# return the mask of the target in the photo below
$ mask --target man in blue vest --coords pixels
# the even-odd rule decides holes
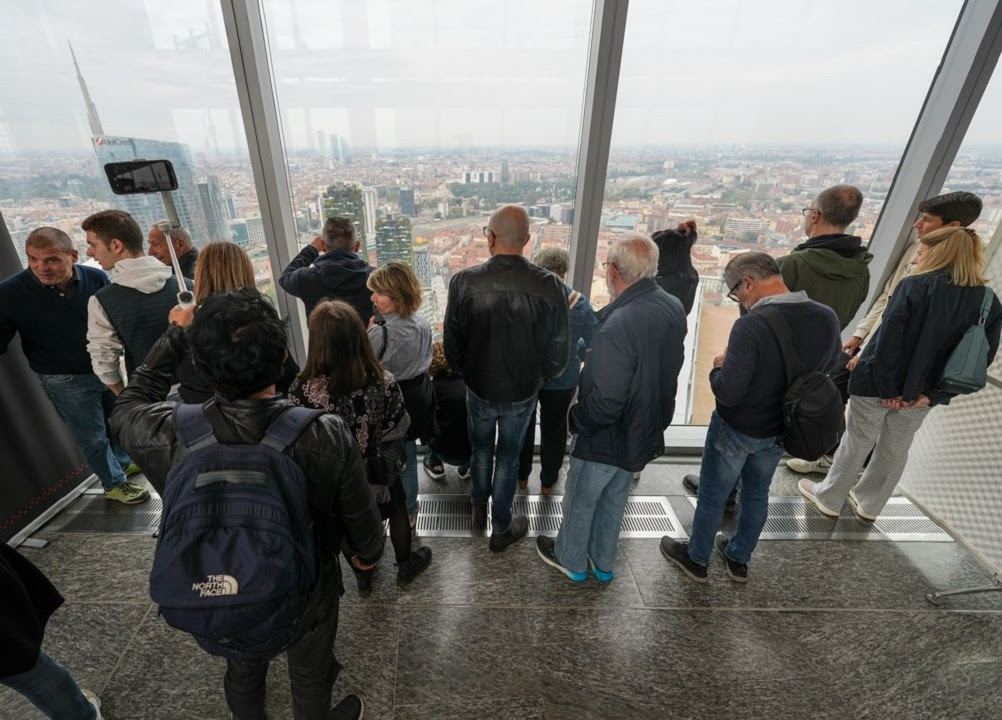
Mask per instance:
[[[88,310],[87,349],[91,357],[93,372],[117,397],[125,386],[120,368],[120,359],[124,356],[127,373],[131,374],[142,363],[150,349],[168,327],[168,315],[177,303],[178,284],[170,269],[156,258],[144,254],[144,238],[141,228],[128,213],[118,210],[104,210],[90,216],[81,223],[87,237],[88,255],[110,273],[111,283],[97,292],[89,301]]]
[[[76,264],[78,254],[71,239],[64,231],[51,227],[41,227],[31,232],[26,241],[28,268],[0,282],[0,354],[4,353],[16,333],[20,335],[22,348],[31,368],[38,376],[42,387],[104,488],[106,498],[128,504],[145,501],[150,495],[143,487],[127,480],[127,473],[139,470],[120,447],[108,437],[106,426],[115,398],[93,372],[86,342],[88,304],[95,293],[108,284],[107,276],[101,270]]]

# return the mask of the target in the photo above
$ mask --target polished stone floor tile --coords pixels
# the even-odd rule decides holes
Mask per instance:
[[[21,552],[45,573],[68,601],[79,602],[133,602],[143,604],[149,604],[149,576],[156,540],[134,535],[86,535],[64,534],[49,537],[50,543],[42,549],[20,548]]]
[[[525,612],[517,609],[455,607],[401,608],[396,697],[396,705],[450,704],[457,698],[489,699],[535,697],[539,692],[537,673],[529,651],[529,636]]]
[[[395,720],[548,720],[542,698],[533,699],[528,698],[479,699],[458,697],[449,703],[414,705],[398,705],[396,709]],[[370,716],[366,713],[366,720]]]
[[[497,606],[508,607],[517,606],[520,602],[515,559],[511,552],[497,553],[489,552],[487,538],[422,538],[420,542],[432,550],[432,563],[422,574],[408,585],[398,589],[397,600],[400,605],[466,605],[478,607]]]
[[[523,605],[527,607],[552,606],[560,607],[595,606],[642,607],[643,603],[629,561],[621,545],[614,565],[615,579],[609,584],[601,583],[589,574],[588,580],[578,583],[572,582],[561,572],[545,564],[538,555],[535,545],[536,538],[524,538],[506,551],[513,554],[516,560],[519,586]]]
[[[939,589],[989,583],[991,578],[968,554],[953,543],[836,542],[826,541],[772,541],[760,543],[749,566],[749,582],[744,585],[732,582],[727,576],[722,560],[715,551],[709,566],[710,583],[695,584],[662,557],[655,540],[624,540],[622,544],[645,604],[653,607],[857,608],[913,609],[935,610],[925,599],[926,594]],[[970,609],[1002,609],[1002,597],[972,596],[955,606]]]

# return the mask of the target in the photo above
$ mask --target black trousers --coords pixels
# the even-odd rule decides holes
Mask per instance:
[[[286,651],[295,720],[326,720],[331,710],[333,686],[341,668],[335,657],[334,648],[338,624],[340,594],[335,590],[324,597],[315,610],[304,616],[303,620],[309,623],[309,627]],[[235,720],[266,720],[265,708],[266,678],[270,661],[263,659],[241,661],[228,660],[224,683],[225,698]]]
[[[551,487],[556,483],[566,450],[568,425],[568,410],[575,394],[576,388],[561,390],[553,390],[541,389],[538,394],[540,438],[541,486]],[[518,479],[527,479],[531,473],[535,434],[535,423],[530,421],[519,459]]]

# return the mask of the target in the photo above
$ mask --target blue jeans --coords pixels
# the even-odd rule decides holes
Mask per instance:
[[[492,498],[492,532],[503,533],[509,528],[512,520],[512,504],[516,488],[519,454],[536,402],[536,396],[513,402],[495,402],[483,400],[467,388],[467,421],[472,450],[471,465],[472,483],[471,500],[473,504],[485,504]]]
[[[740,433],[725,422],[714,412],[708,428],[701,467],[697,503],[689,543],[689,558],[701,565],[708,565],[715,535],[722,523],[725,501],[740,479],[740,500],[736,531],[726,550],[730,559],[745,564],[749,562],[767,518],[769,490],[774,474],[784,450],[777,437],[756,438]]]
[[[612,465],[578,459],[571,456],[562,510],[562,520],[554,551],[562,566],[574,572],[587,572],[589,556],[597,569],[606,572],[612,571],[615,560],[623,515],[634,473]]]
[[[406,498],[407,515],[412,518],[417,511],[417,503],[419,484],[418,475],[417,445],[416,440],[405,440],[406,460],[406,466],[399,476],[403,487]]]
[[[94,720],[97,716],[96,709],[84,696],[70,674],[50,658],[44,651],[40,651],[37,663],[30,671],[0,679],[0,682],[18,692],[35,705],[46,717],[58,720]]]
[[[105,490],[111,489],[127,479],[123,469],[131,463],[129,456],[108,433],[107,423],[116,399],[94,374],[38,374],[43,389],[73,437],[91,468],[100,480]]]

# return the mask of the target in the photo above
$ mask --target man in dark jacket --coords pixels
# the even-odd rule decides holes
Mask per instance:
[[[292,260],[279,279],[280,285],[286,292],[304,301],[307,317],[320,301],[326,299],[340,299],[351,305],[366,325],[372,316],[371,292],[366,286],[367,279],[373,269],[366,260],[358,255],[361,246],[353,222],[346,217],[331,217],[326,220],[322,232]]]
[[[804,291],[790,292],[785,285],[776,261],[767,254],[750,252],[735,256],[725,268],[724,279],[731,291],[728,296],[750,311],[734,323],[725,352],[714,360],[709,380],[717,403],[707,431],[698,486],[698,497],[689,542],[679,542],[665,536],[660,543],[664,556],[695,581],[707,582],[707,566],[714,545],[724,558],[728,575],[736,582],[747,582],[747,567],[767,517],[769,489],[776,468],[784,450],[780,442],[784,430],[783,399],[789,383],[778,339],[760,310],[766,305],[776,309],[789,326],[804,370],[828,371],[839,355],[841,342],[837,315],[828,307],[810,299]],[[718,533],[728,496],[741,478],[737,531],[732,539]]]
[[[805,231],[808,241],[796,247],[792,253],[778,260],[783,280],[790,291],[804,290],[810,299],[831,307],[838,316],[841,329],[847,326],[866,297],[869,286],[869,263],[873,256],[862,246],[860,237],[845,234],[846,228],[856,219],[863,200],[862,192],[850,185],[837,185],[822,191],[811,206],[803,209]]]
[[[473,521],[474,529],[482,529],[486,522],[488,498],[493,498],[490,549],[498,553],[525,534],[529,526],[525,516],[512,517],[512,504],[516,487],[519,453],[536,401],[537,393],[545,381],[560,374],[568,362],[570,333],[568,304],[563,284],[554,274],[528,262],[522,254],[529,237],[529,219],[524,207],[506,206],[495,211],[484,231],[492,257],[486,263],[460,271],[451,279],[444,325],[444,347],[449,366],[463,375],[467,388],[468,425],[472,450],[471,458]]]
[[[631,235],[615,242],[608,252],[606,280],[613,302],[599,313],[600,326],[587,353],[579,387],[579,401],[570,409],[570,427],[574,437],[561,528],[556,539],[544,536],[537,538],[537,551],[542,560],[578,582],[586,579],[589,566],[599,581],[611,582],[622,518],[634,474],[664,452],[664,433],[674,414],[678,375],[683,361],[683,343],[687,330],[685,313],[680,301],[660,288],[653,279],[658,265],[658,247],[645,235]]]
[[[157,258],[162,263],[173,270],[173,264],[168,246],[168,242],[173,246],[177,256],[182,276],[189,281],[193,281],[198,254],[198,250],[194,246],[190,235],[184,227],[170,227],[170,221],[162,220],[151,227],[148,235],[149,255]],[[192,291],[192,282],[187,282],[187,288]],[[163,228],[169,228],[169,232],[165,234]]]
[[[175,403],[164,402],[179,361],[189,349],[205,378],[215,385],[216,396],[205,408],[219,443],[246,444],[259,442],[273,419],[293,403],[274,391],[286,351],[285,327],[270,304],[255,291],[246,289],[208,297],[192,320],[193,310],[176,308],[171,314],[171,325],[156,344],[117,401],[111,420],[112,430],[124,447],[132,450],[152,485],[161,493],[170,468],[186,452],[175,431],[173,415]],[[368,486],[365,468],[354,438],[338,416],[326,413],[310,424],[286,451],[306,476],[319,570],[317,584],[303,604],[299,621],[300,635],[287,650],[296,717],[328,717],[333,685],[339,668],[333,653],[342,584],[338,556],[342,535],[354,554],[351,562],[361,569],[368,569],[383,554],[383,528]],[[227,702],[235,717],[263,717],[268,660],[228,661],[224,685]],[[349,695],[342,703],[357,705],[359,699]],[[357,718],[362,710],[357,711],[336,716]]]

